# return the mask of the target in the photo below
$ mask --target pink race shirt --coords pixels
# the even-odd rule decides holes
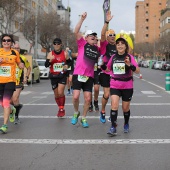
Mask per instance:
[[[81,75],[90,77],[94,78],[94,66],[97,60],[95,59],[91,59],[87,57],[86,58],[86,54],[93,57],[95,54],[95,57],[99,57],[99,52],[97,47],[95,46],[91,46],[82,38],[79,40],[77,40],[78,48],[78,55],[76,60],[76,64],[75,66],[73,75]],[[93,48],[95,49],[89,49],[88,46],[92,47]],[[88,52],[90,53],[85,53]]]
[[[133,81],[132,79],[128,81],[123,81],[115,80],[111,78],[110,81],[110,88],[121,89],[132,89],[133,87]],[[107,65],[108,69],[111,70],[112,65],[112,61],[114,56],[114,54],[110,59]],[[133,56],[129,54],[131,57],[131,64],[132,64],[137,67],[138,65]],[[112,70],[110,73],[109,71],[111,77],[114,77],[114,73]],[[131,71],[132,76],[133,76],[133,72]]]

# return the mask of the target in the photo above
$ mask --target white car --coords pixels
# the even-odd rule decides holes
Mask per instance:
[[[36,59],[37,62],[39,66],[40,72],[40,78],[49,78],[49,66],[47,69],[45,66],[45,61],[47,60],[43,59]]]

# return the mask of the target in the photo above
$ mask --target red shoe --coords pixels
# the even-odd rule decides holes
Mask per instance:
[[[63,109],[59,109],[57,116],[58,117],[64,117],[65,115],[65,110]]]

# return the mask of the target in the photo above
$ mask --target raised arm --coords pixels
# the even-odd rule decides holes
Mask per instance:
[[[85,11],[81,16],[81,17],[76,26],[74,32],[77,40],[79,40],[82,36],[81,32],[80,34],[80,29],[84,20],[86,19],[87,15],[87,14]]]
[[[108,28],[108,25],[111,20],[113,17],[113,15],[111,15],[111,11],[108,11],[106,15],[106,20],[102,29],[101,34],[101,42],[104,42],[106,39],[106,32]]]

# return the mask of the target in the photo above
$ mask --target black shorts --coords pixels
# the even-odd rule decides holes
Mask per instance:
[[[110,91],[110,95],[116,95],[120,97],[122,97],[122,101],[128,101],[126,102],[131,101],[133,94],[133,89],[117,89],[111,88]]]
[[[16,87],[16,83],[14,82],[10,82],[6,83],[0,83],[0,90],[14,90],[15,92]]]
[[[98,72],[95,71],[94,74],[94,85],[100,85],[99,79],[99,75]]]
[[[50,75],[50,78],[53,91],[55,88],[58,88],[58,84],[62,84],[66,85],[67,79],[67,74],[63,74],[61,75],[57,76],[59,77],[52,77],[52,75]]]
[[[100,85],[103,87],[109,88],[110,86],[110,75],[109,74],[101,73],[100,72],[99,79]]]
[[[90,78],[85,82],[82,82],[78,81],[78,75],[73,75],[72,81],[73,85],[72,88],[73,86],[73,90],[81,90],[82,88],[83,91],[87,91],[92,92],[93,84],[94,79],[92,77],[88,77]]]

